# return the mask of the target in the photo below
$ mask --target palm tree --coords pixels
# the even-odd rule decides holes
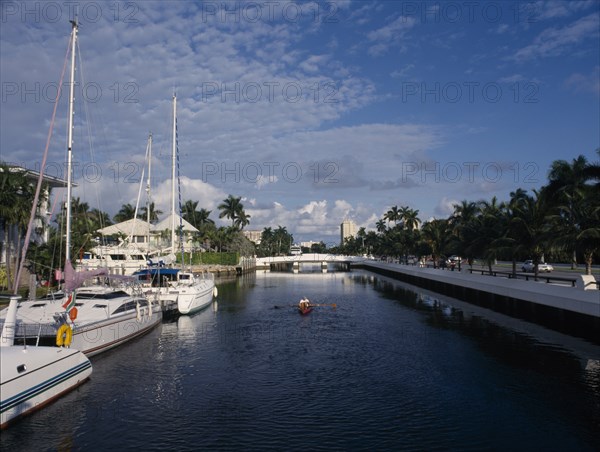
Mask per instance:
[[[504,235],[495,241],[493,245],[500,251],[506,250],[510,254],[512,262],[512,276],[516,279],[516,263],[518,254],[523,250],[522,241],[520,237],[520,230],[514,220],[518,212],[527,196],[526,190],[519,188],[515,191],[510,193],[510,200],[502,204],[501,209],[501,221],[504,226]]]
[[[199,203],[198,201],[186,200],[182,207],[183,218],[195,227],[196,227],[196,218],[195,220],[196,209]]]
[[[240,230],[241,230],[250,223],[250,215],[246,213],[243,209],[241,209],[237,216],[237,217],[234,222],[234,226]]]
[[[446,251],[450,237],[451,232],[451,228],[449,220],[443,219],[435,219],[425,223],[421,230],[423,239],[430,248],[434,264],[434,267],[437,267],[437,259],[446,253]]]
[[[472,228],[475,233],[472,242],[466,248],[471,254],[480,256],[484,258],[488,265],[490,275],[492,271],[492,263],[496,260],[498,251],[500,250],[497,240],[501,239],[504,235],[505,229],[505,225],[502,221],[503,217],[502,214],[503,204],[499,204],[495,195],[490,202],[482,200],[479,204],[479,209],[480,213],[472,220]]]
[[[225,217],[232,220],[232,227],[241,229],[249,223],[250,215],[247,215],[241,202],[241,197],[235,197],[231,194],[217,207],[221,212],[219,218]]]
[[[557,160],[552,163],[548,177],[549,183],[545,188],[548,197],[554,200],[556,205],[560,207],[560,215],[563,226],[563,236],[568,236],[572,242],[568,247],[572,257],[571,268],[575,269],[577,265],[576,245],[573,240],[578,233],[578,226],[582,219],[577,215],[581,210],[581,204],[584,200],[587,179],[586,170],[588,167],[587,159],[581,154],[570,163],[564,160]]]
[[[468,264],[472,266],[475,255],[474,252],[475,248],[471,245],[476,236],[475,225],[476,218],[479,213],[479,207],[477,203],[470,201],[463,200],[460,204],[454,204],[454,213],[449,219],[454,235],[454,247],[457,252],[467,258]]]
[[[409,207],[402,207],[402,216],[401,218],[403,222],[405,228],[409,231],[413,231],[419,227],[420,221],[418,217],[419,210],[410,209]]]
[[[512,220],[514,227],[513,231],[517,231],[518,238],[523,248],[532,259],[535,266],[534,272],[536,281],[538,276],[538,265],[542,257],[550,249],[550,240],[552,236],[552,226],[549,220],[550,206],[547,198],[543,191],[533,190],[534,196],[526,196],[519,205],[515,209],[515,215]]]
[[[398,207],[399,206],[393,206],[385,213],[383,218],[388,221],[388,225],[390,221],[391,222],[397,223],[400,219],[401,218],[400,211]]]
[[[113,218],[114,221],[118,223],[126,221],[134,218],[135,210],[135,206],[129,203],[122,205],[120,210],[119,211]]]
[[[4,164],[0,166],[0,221],[2,222],[5,233],[4,242],[4,246],[6,254],[7,274],[7,285],[8,290],[12,290],[13,286],[11,272],[12,260],[10,243],[14,241],[20,249],[23,234],[26,232],[30,216],[32,203],[34,198],[34,190],[33,186],[27,178],[26,171],[14,169]],[[19,264],[19,255],[15,255],[15,269]],[[16,233],[16,237],[12,237],[14,227]],[[19,284],[15,280],[14,284]]]
[[[142,218],[147,219],[148,219],[148,210],[150,213],[150,222],[154,222],[158,221],[158,218],[163,212],[155,207],[155,203],[154,202],[150,202],[148,206],[145,206],[141,208],[141,212]]]

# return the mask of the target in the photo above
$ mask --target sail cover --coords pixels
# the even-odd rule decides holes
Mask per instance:
[[[98,276],[105,276],[109,274],[106,268],[93,270],[75,272],[70,260],[68,260],[65,265],[64,275],[65,287],[65,291],[69,292],[74,290],[82,285],[85,280]]]

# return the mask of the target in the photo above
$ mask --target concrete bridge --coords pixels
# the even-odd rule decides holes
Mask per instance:
[[[320,265],[322,273],[326,273],[330,264],[335,265],[349,271],[351,263],[361,263],[367,260],[365,257],[312,253],[307,253],[300,255],[283,256],[256,258],[256,269],[266,271],[275,270],[290,271],[296,273],[301,272],[302,266],[311,266]]]

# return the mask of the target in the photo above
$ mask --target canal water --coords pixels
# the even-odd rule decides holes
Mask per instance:
[[[261,273],[219,283],[218,304],[193,316],[162,324],[146,336],[92,359],[93,377],[80,388],[1,433],[1,449],[15,451],[68,450],[205,450],[209,451],[320,450],[512,450],[597,450],[600,445],[600,346],[573,338],[364,271],[331,273]],[[303,317],[292,307],[303,295],[322,305]]]

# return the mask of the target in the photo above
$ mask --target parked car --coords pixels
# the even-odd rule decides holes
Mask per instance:
[[[447,262],[449,265],[454,264],[459,264],[457,263],[461,262],[461,257],[454,255],[453,255],[449,257]]]
[[[535,266],[533,262],[533,260],[527,260],[523,263],[522,267],[522,271],[525,272],[534,272],[535,270]],[[553,269],[552,265],[542,262],[541,261],[538,265],[538,271],[541,272],[549,272],[553,271]]]

